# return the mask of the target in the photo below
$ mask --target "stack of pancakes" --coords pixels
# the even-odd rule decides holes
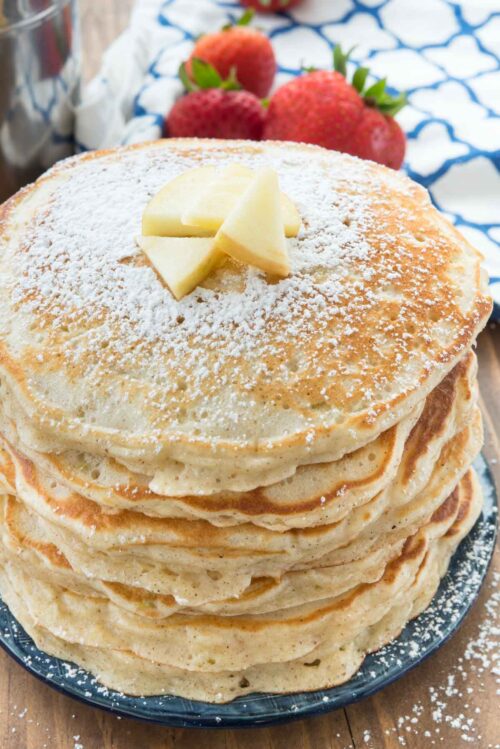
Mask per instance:
[[[368,652],[395,638],[407,621],[428,606],[456,546],[476,521],[483,498],[471,464],[483,441],[472,344],[491,312],[479,256],[431,206],[425,191],[400,175],[372,163],[303,145],[219,141],[173,140],[81,156],[62,163],[6,203],[0,215],[0,430],[1,434],[0,595],[41,649],[90,669],[105,685],[133,694],[171,694],[218,702],[253,691],[288,692],[332,686],[350,678]],[[288,242],[293,274],[283,281],[229,261],[180,302],[175,300],[135,245],[145,204],[171,178],[201,164],[225,165],[235,162],[276,168],[282,188],[299,208],[303,223],[299,238]]]

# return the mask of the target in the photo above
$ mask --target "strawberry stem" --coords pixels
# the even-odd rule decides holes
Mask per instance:
[[[385,78],[377,81],[365,89],[367,78],[369,74],[369,69],[365,67],[360,67],[355,70],[351,82],[356,91],[362,96],[366,104],[377,109],[384,114],[394,117],[407,103],[407,98],[406,93],[401,93],[396,96],[392,96],[387,92],[386,87],[387,82]],[[347,63],[354,48],[351,48],[348,52],[344,53],[340,45],[336,45],[333,52],[333,60],[334,70],[341,74],[347,79]]]
[[[240,90],[242,87],[239,82],[237,78],[237,69],[235,66],[231,66],[229,74],[227,79],[221,81],[221,83],[219,87],[225,90]]]

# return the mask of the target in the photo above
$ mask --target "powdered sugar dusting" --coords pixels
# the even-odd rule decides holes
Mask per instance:
[[[325,306],[338,300],[352,263],[366,262],[356,266],[360,276],[356,285],[361,289],[363,277],[371,276],[367,263],[371,247],[363,238],[363,227],[369,216],[365,200],[344,199],[340,212],[331,203],[343,200],[322,177],[321,172],[313,166],[304,174],[302,161],[289,161],[280,176],[282,187],[297,204],[305,223],[299,241],[289,241],[294,275],[278,284],[268,284],[264,273],[248,267],[242,269],[244,288],[217,296],[214,290],[201,288],[178,303],[163,287],[150,267],[139,267],[119,262],[140,254],[134,239],[140,234],[141,216],[147,201],[164,183],[197,164],[193,158],[154,152],[124,155],[118,160],[97,160],[81,164],[69,182],[62,185],[53,197],[50,216],[40,215],[29,240],[29,255],[22,259],[24,275],[19,294],[41,293],[42,302],[57,316],[75,309],[93,319],[103,307],[125,327],[123,333],[156,341],[167,337],[178,350],[190,334],[219,339],[240,324],[238,336],[228,336],[233,347],[248,347],[259,335],[271,312],[292,325],[307,321],[294,306],[308,294],[311,301],[309,315],[320,314]],[[331,272],[319,289],[309,270],[320,266]],[[356,229],[341,222],[344,213],[357,221]],[[175,323],[180,314],[184,317],[181,333]],[[261,156],[250,161],[253,167],[264,163]]]
[[[374,406],[387,400],[387,393],[407,393],[436,366],[437,350],[450,340],[450,326],[457,332],[459,318],[450,283],[431,271],[446,257],[447,239],[438,235],[426,239],[426,254],[415,264],[414,212],[422,193],[397,174],[375,172],[365,163],[332,153],[326,159],[320,150],[303,151],[274,146],[243,146],[229,153],[214,146],[203,152],[204,163],[241,160],[251,166],[271,165],[278,171],[281,187],[297,205],[304,224],[298,239],[289,241],[292,275],[276,283],[255,268],[228,266],[182,300],[176,301],[138,250],[135,240],[141,229],[141,215],[150,197],[171,178],[199,164],[200,149],[149,145],[143,149],[117,151],[111,156],[69,162],[65,172],[72,177],[57,188],[47,208],[36,216],[15,259],[16,272],[10,288],[16,307],[48,335],[58,334],[58,367],[79,368],[80,388],[87,388],[87,401],[109,372],[120,373],[125,388],[129,377],[149,382],[141,396],[151,402],[158,430],[168,426],[192,432],[191,407],[200,398],[210,396],[217,436],[227,435],[236,423],[241,439],[256,438],[252,398],[241,397],[246,392],[275,406],[275,413],[259,426],[261,439],[314,425],[330,423],[338,411],[367,409],[369,418],[375,418]],[[43,370],[46,346],[41,345],[38,362]],[[48,387],[49,377],[46,371],[37,386]],[[107,412],[107,427],[117,426]],[[440,299],[439,317],[433,306]],[[400,201],[394,211],[394,193]]]

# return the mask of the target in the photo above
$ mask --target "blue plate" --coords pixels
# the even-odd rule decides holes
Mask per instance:
[[[395,641],[367,657],[359,671],[345,684],[326,690],[286,695],[255,694],[239,698],[227,704],[217,705],[170,696],[138,698],[117,693],[102,686],[90,673],[41,652],[0,600],[0,645],[30,672],[59,691],[95,707],[105,709],[119,715],[177,727],[249,727],[283,722],[323,713],[342,707],[368,696],[393,682],[434,652],[457,630],[477,596],[487,571],[495,545],[497,504],[493,481],[485,460],[480,456],[475,463],[485,496],[483,511],[475,526],[458,548],[431,604],[421,615],[409,623]]]

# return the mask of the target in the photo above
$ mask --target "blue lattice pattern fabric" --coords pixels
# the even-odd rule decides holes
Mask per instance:
[[[469,241],[483,252],[495,303],[494,316],[500,319],[500,10],[499,0],[464,0],[458,3],[441,0],[305,0],[290,12],[257,16],[257,25],[271,37],[279,65],[276,86],[299,74],[304,65],[331,68],[332,50],[337,42],[346,47],[356,45],[351,59],[357,64],[368,63],[375,77],[387,77],[389,88],[408,91],[409,104],[397,117],[408,136],[408,150],[404,168],[411,177],[428,188],[436,205],[457,225]],[[89,86],[77,115],[77,141],[80,149],[107,147],[161,137],[163,118],[182,91],[177,72],[180,62],[187,58],[197,37],[237,18],[242,11],[239,3],[226,0],[137,0],[129,28],[107,51],[100,74]]]

